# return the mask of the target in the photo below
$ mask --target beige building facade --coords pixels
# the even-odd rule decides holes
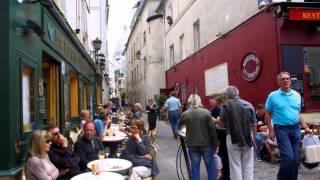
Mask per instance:
[[[166,58],[165,69],[168,70],[174,65],[180,62],[186,58],[193,55],[196,52],[218,38],[222,38],[225,34],[255,14],[259,11],[257,0],[226,0],[222,1],[216,0],[162,0],[157,11],[164,14],[165,18],[164,28],[165,36],[164,42],[165,44],[165,56]]]
[[[160,94],[160,89],[165,87],[164,55],[163,50],[164,46],[163,41],[164,37],[163,24],[163,16],[155,12],[159,4],[160,0],[150,0],[138,2],[136,6],[137,10],[135,14],[130,28],[131,30],[124,52],[126,59],[126,70],[125,74],[126,80],[126,90],[130,103],[139,102],[145,105],[148,99]]]

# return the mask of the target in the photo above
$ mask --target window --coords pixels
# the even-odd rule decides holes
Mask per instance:
[[[72,119],[78,117],[79,114],[78,109],[78,77],[76,73],[72,73],[70,79],[70,89],[71,105],[71,117]]]
[[[198,19],[193,25],[193,30],[194,46],[194,52],[198,51],[200,48],[200,24]]]
[[[184,34],[183,34],[179,37],[180,45],[180,55],[182,61],[185,57],[185,53],[184,40]]]
[[[320,54],[320,47],[305,47],[303,48],[304,58],[304,73],[309,80],[310,81],[308,81],[311,89],[311,93],[310,96],[314,98],[319,98],[320,96],[320,60],[319,62]]]
[[[143,46],[147,45],[146,44],[146,32],[144,30],[143,35]]]
[[[65,127],[66,125],[66,128],[68,123],[66,122],[70,121],[70,84],[68,84],[69,82],[67,83],[66,81],[64,84],[64,113]]]
[[[22,127],[21,126],[23,134],[24,133],[29,132],[35,129],[36,127],[35,120],[36,116],[35,109],[35,101],[36,103],[35,96],[35,69],[26,64],[22,64],[21,67],[21,96],[22,105],[21,109]]]
[[[173,43],[170,47],[169,51],[170,55],[169,59],[170,61],[170,67],[174,65],[175,61],[174,60],[174,46]]]

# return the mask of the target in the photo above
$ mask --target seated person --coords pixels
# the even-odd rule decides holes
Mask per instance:
[[[107,135],[113,135],[113,133],[110,129],[111,119],[111,114],[110,114],[108,109],[103,109],[98,113],[98,117],[94,120],[94,123],[96,127],[96,136],[101,140],[99,141],[103,141],[104,137]],[[110,148],[110,157],[116,157],[116,155],[118,147],[118,143],[116,142],[103,142],[104,145]]]
[[[68,172],[59,178],[64,178],[69,179],[74,176],[81,173],[79,165],[80,159],[69,147],[68,149],[68,142],[66,138],[61,134],[59,129],[56,125],[52,124],[48,124],[45,129],[50,132],[51,132],[52,136],[51,140],[52,144],[48,154],[51,161],[61,172],[63,170]]]
[[[142,176],[143,177],[156,176],[159,172],[159,170],[155,160],[154,159],[151,154],[151,148],[150,137],[146,135],[142,134],[143,128],[144,130],[144,125],[143,121],[139,120],[133,120],[131,123],[131,132],[132,134],[128,140],[126,146],[126,148],[122,151],[121,158],[126,159],[132,162],[133,166],[132,171],[130,175],[129,180],[140,180]]]
[[[29,147],[26,162],[26,179],[31,180],[41,180],[39,179],[53,180],[57,179],[59,175],[59,170],[53,165],[48,156],[48,153],[50,149],[51,145],[51,133],[45,130],[35,130],[32,134],[29,144]],[[60,174],[64,174],[64,172],[60,172]]]
[[[98,154],[99,150],[104,150],[104,148],[102,142],[95,136],[95,132],[96,132],[94,123],[90,121],[89,121],[84,124],[84,135],[80,139],[79,138],[75,144],[74,150],[80,158],[80,169],[83,170],[87,170],[87,163],[94,160],[98,159]]]
[[[263,144],[267,138],[267,134],[265,130],[266,130],[266,124],[264,119],[265,113],[265,109],[264,104],[258,104],[257,108],[256,109],[257,127],[256,140],[255,139],[256,143],[256,148],[255,152],[256,157],[255,157],[257,161],[262,161],[261,154],[261,152]]]
[[[276,139],[273,140],[269,138],[267,139],[265,144],[268,152],[270,156],[270,161],[271,163],[275,163],[279,161],[280,160],[279,157],[280,157],[277,141]]]

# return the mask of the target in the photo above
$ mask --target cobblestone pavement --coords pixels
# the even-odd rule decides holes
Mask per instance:
[[[162,121],[157,121],[157,136],[155,144],[158,150],[159,154],[157,161],[158,165],[160,169],[160,174],[155,178],[158,180],[174,180],[179,179],[177,174],[176,167],[176,157],[178,148],[180,144],[180,141],[173,138],[171,130],[170,125]],[[276,176],[279,168],[279,164],[273,164],[265,162],[259,162],[255,161],[254,175],[256,180],[276,180]],[[320,166],[311,170],[307,169],[302,166],[299,172],[299,180],[320,180]],[[206,173],[204,163],[201,166],[201,179],[206,179]],[[182,156],[182,165],[181,169],[186,180],[187,178],[187,173],[185,165]],[[143,117],[146,119],[146,116]],[[181,178],[181,172],[180,175]]]

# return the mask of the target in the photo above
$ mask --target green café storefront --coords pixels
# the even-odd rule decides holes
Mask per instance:
[[[74,126],[79,118],[81,109],[87,109],[93,112],[97,100],[101,99],[101,87],[99,82],[101,77],[97,72],[95,64],[59,11],[57,7],[48,0],[40,0],[40,2],[26,3],[21,0],[0,0],[0,57],[1,61],[0,70],[0,113],[0,179],[17,179],[21,174],[24,164],[29,139],[33,130],[42,128],[46,123],[55,123],[64,131]]]

